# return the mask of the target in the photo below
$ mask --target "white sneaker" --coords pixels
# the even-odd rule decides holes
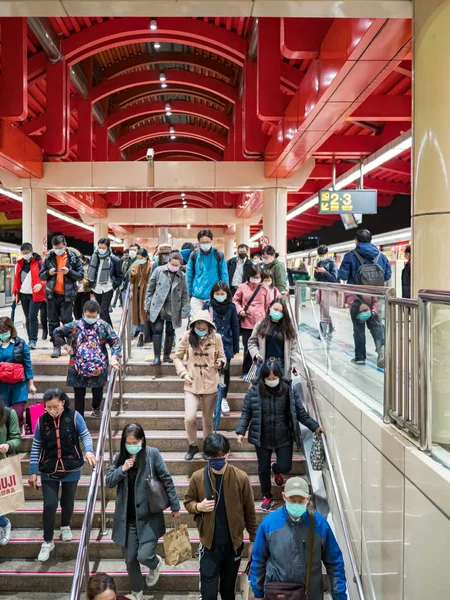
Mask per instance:
[[[159,579],[160,574],[160,570],[162,566],[163,562],[162,558],[158,555],[156,555],[156,556],[158,560],[158,564],[156,568],[154,569],[149,569],[148,573],[146,577],[146,586],[151,587],[155,586]]]
[[[132,592],[132,596],[133,596],[135,600],[144,600],[144,592],[142,591],[138,592]]]
[[[63,542],[67,542],[71,541],[73,537],[70,526],[65,526],[60,528],[60,538],[61,538]]]
[[[54,550],[55,546],[54,541],[53,541],[49,543],[43,542],[40,552],[38,556],[38,561],[42,562],[46,562],[50,557],[51,552]]]
[[[3,546],[7,545],[9,543],[11,535],[11,524],[9,520],[6,526],[2,527],[0,527],[0,545]]]
[[[221,411],[223,414],[227,414],[230,413],[230,407],[227,401],[228,400],[224,398],[221,402]]]

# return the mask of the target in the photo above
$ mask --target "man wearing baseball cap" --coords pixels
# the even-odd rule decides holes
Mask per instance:
[[[343,557],[334,535],[326,519],[315,511],[308,511],[308,504],[310,500],[309,484],[303,477],[294,477],[287,480],[282,494],[285,506],[267,515],[261,523],[258,529],[253,549],[250,573],[250,582],[256,599],[269,598],[277,583],[283,584],[288,583],[306,587],[308,559],[312,529],[310,531],[311,515],[313,515],[314,534],[312,548],[312,558],[310,567],[309,600],[323,600],[324,594],[322,572],[322,561],[325,566],[330,584],[330,590],[333,600],[348,600],[346,589],[346,581]],[[266,586],[270,582],[270,591]]]

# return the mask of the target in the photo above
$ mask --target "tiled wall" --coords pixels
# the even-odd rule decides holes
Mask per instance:
[[[364,405],[312,365],[309,365],[323,426],[325,427],[349,527],[356,559],[361,572],[367,600],[450,600],[450,573],[448,545],[450,541],[450,472],[420,451],[405,437],[374,414]],[[345,544],[336,528],[340,543]],[[329,481],[325,470],[325,481]]]

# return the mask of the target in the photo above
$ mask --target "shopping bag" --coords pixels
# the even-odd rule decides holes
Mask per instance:
[[[175,566],[184,562],[192,559],[192,550],[188,532],[188,528],[186,524],[181,524],[164,534],[163,541],[165,556],[165,563],[169,566]]]
[[[26,434],[30,435],[34,434],[35,429],[37,423],[39,419],[45,412],[45,407],[44,402],[38,402],[40,403],[35,403],[25,409],[25,428]]]
[[[310,457],[312,469],[316,471],[320,471],[323,470],[325,462],[325,456],[322,438],[320,432],[319,434],[315,434],[311,448]]]
[[[20,457],[17,455],[1,459],[0,462],[0,515],[4,515],[24,507],[25,503],[22,476],[21,470]]]
[[[245,571],[241,574],[240,579],[240,588],[242,600],[254,600],[254,595],[250,583],[249,576],[251,561],[247,565]]]

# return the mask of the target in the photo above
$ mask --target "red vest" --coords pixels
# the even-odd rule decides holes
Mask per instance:
[[[45,282],[39,279],[39,274],[42,263],[42,259],[35,254],[33,254],[30,264],[31,279],[33,288],[37,284],[41,284],[42,286],[41,290],[37,293],[33,292],[32,295],[33,301],[38,302],[42,302],[46,300],[45,287]],[[16,266],[13,288],[12,292],[13,296],[20,294],[21,284],[21,273],[25,260],[22,258],[17,261]]]

